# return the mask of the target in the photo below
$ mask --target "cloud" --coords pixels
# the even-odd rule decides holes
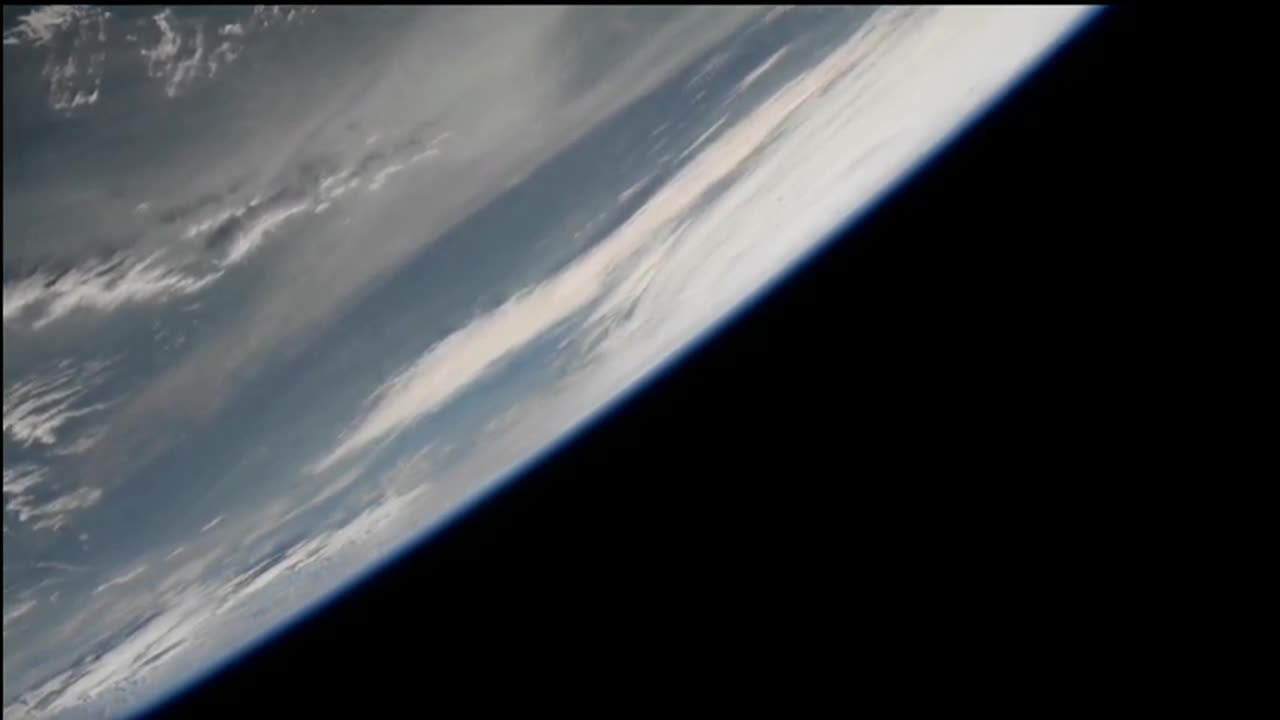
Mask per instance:
[[[53,109],[66,111],[95,104],[98,100],[100,93],[103,67],[105,62],[105,52],[98,52],[87,56],[83,75],[74,55],[69,55],[64,62],[48,62],[42,74],[49,83],[49,102]]]
[[[40,561],[32,564],[31,567],[44,570],[54,570],[63,573],[81,573],[90,570],[89,566],[76,565],[68,563],[52,561]]]
[[[3,45],[20,45],[41,46],[47,44],[58,34],[83,18],[101,14],[101,9],[83,5],[47,5],[35,9],[25,15],[19,16],[17,24],[3,33]]]
[[[159,35],[154,46],[140,51],[145,61],[147,77],[163,82],[165,94],[171,98],[179,96],[192,87],[197,79],[214,79],[219,68],[235,62],[243,52],[247,36],[277,25],[288,25],[315,13],[318,6],[296,6],[289,8],[274,6],[256,6],[248,18],[239,22],[224,24],[206,35],[205,28],[213,25],[211,18],[186,14],[182,18],[167,8],[149,18]],[[206,54],[206,44],[220,40],[219,45]]]
[[[788,12],[796,7],[792,5],[784,5],[780,6],[776,6],[769,11],[760,21],[762,25],[769,24],[787,12]]]
[[[97,504],[102,496],[101,490],[94,488],[82,488],[46,501],[38,499],[34,490],[45,483],[49,476],[48,468],[27,464],[14,467],[6,467],[3,471],[3,492],[6,513],[15,514],[19,523],[32,522],[33,530],[60,529],[66,525],[74,513]],[[4,529],[8,530],[7,517]]]
[[[4,45],[28,48],[46,48],[47,56],[40,74],[48,85],[48,101],[53,110],[68,111],[92,105],[98,101],[106,61],[108,12],[92,6],[44,6],[18,18],[18,24],[4,32]]]
[[[3,492],[6,497],[13,495],[20,495],[44,481],[48,473],[48,469],[30,464],[25,464],[14,467],[4,467],[3,472]]]
[[[339,527],[320,533],[258,563],[227,584],[219,594],[219,605],[214,613],[222,614],[237,608],[264,589],[313,565],[336,562],[340,554],[373,543],[387,543],[395,541],[397,535],[389,530],[396,519],[405,516],[405,510],[428,490],[428,486],[419,486],[402,493],[385,495]],[[373,557],[363,551],[352,556]]]
[[[99,594],[113,587],[121,586],[130,582],[138,577],[148,569],[145,564],[123,575],[112,579],[100,585],[92,591],[93,596]]]
[[[320,533],[227,578],[211,580],[206,558],[169,571],[157,590],[140,589],[136,595],[98,594],[97,604],[88,606],[67,627],[81,644],[86,630],[76,623],[92,619],[104,622],[108,629],[98,634],[90,632],[95,651],[79,654],[59,672],[24,689],[4,709],[5,718],[57,716],[76,709],[95,714],[121,714],[119,691],[128,690],[134,707],[141,695],[149,695],[207,669],[209,663],[234,651],[269,627],[272,620],[254,615],[251,623],[244,620],[265,602],[271,606],[269,617],[278,621],[341,584],[348,575],[396,539],[388,531],[399,519],[415,517],[408,511],[425,490],[420,488],[405,494],[384,496],[340,526]],[[143,566],[103,585],[114,587],[133,581],[147,569]],[[304,584],[291,590],[281,584],[305,574]],[[327,579],[317,579],[315,571],[323,565],[334,569]],[[6,610],[6,629],[15,610],[30,611],[19,606]],[[11,658],[6,647],[6,665]]]
[[[154,48],[141,50],[141,54],[146,61],[148,77],[163,79],[166,96],[174,97],[197,76],[204,53],[204,32],[203,23],[187,23],[189,28],[179,28],[172,10],[166,9],[152,17],[162,36]],[[190,51],[185,57],[179,54],[185,46],[190,46]],[[188,30],[184,44],[183,29]]]
[[[274,231],[292,216],[297,215],[309,209],[311,204],[302,202],[273,210],[264,214],[244,229],[230,246],[226,255],[222,262],[225,266],[235,264],[243,260],[259,246],[267,235]]]
[[[783,47],[775,52],[760,65],[740,81],[734,90],[733,95],[741,94],[753,84],[787,54],[789,47]]]
[[[109,638],[105,650],[91,654],[18,696],[4,708],[4,718],[54,717],[97,702],[111,702],[111,692],[127,689],[135,692],[153,680],[152,676],[160,666],[159,660],[199,638],[208,615],[201,612],[208,602],[194,592],[176,599],[173,605],[165,610],[128,618],[128,625],[113,638]]]
[[[81,454],[93,448],[106,432],[107,426],[102,425],[83,433],[74,440],[60,444],[49,451],[52,456],[72,456]]]
[[[78,310],[110,311],[129,304],[161,302],[198,293],[217,280],[222,272],[216,271],[202,275],[191,274],[162,264],[160,252],[138,261],[122,258],[88,263],[57,276],[39,272],[20,280],[6,283],[3,288],[3,319],[6,326],[19,323],[33,310],[43,308],[31,323],[32,329],[39,329]]]
[[[622,205],[635,195],[649,186],[655,177],[656,172],[648,174],[640,180],[634,183],[629,187],[618,195],[617,202]]]
[[[203,259],[169,246],[140,258],[126,252],[106,259],[89,261],[60,274],[41,271],[3,285],[3,318],[6,328],[26,324],[38,330],[78,311],[110,312],[129,305],[161,303],[201,293],[219,280],[230,266],[239,265],[255,254],[268,239],[282,230],[289,221],[309,211],[322,211],[363,186],[367,194],[378,191],[395,175],[417,167],[440,154],[452,133],[442,132],[428,143],[415,133],[400,139],[391,152],[371,151],[348,168],[323,176],[301,172],[301,179],[291,174],[266,197],[260,196],[243,205],[216,207],[227,202],[233,191],[203,197],[163,213],[172,220],[185,219],[204,209],[206,215],[190,221],[180,233],[181,240],[199,242],[214,254],[212,270]]]
[[[104,409],[111,404],[102,402],[83,404],[84,397],[106,380],[112,361],[95,361],[79,365],[68,359],[58,363],[52,371],[24,379],[5,388],[3,399],[3,432],[11,440],[25,447],[34,444],[52,445],[58,441],[58,433],[63,426],[75,419]],[[91,433],[74,442],[81,452],[96,440],[97,434]]]
[[[601,291],[606,275],[616,260],[619,248],[615,245],[598,247],[548,281],[521,292],[496,309],[480,316],[431,347],[416,361],[386,382],[368,401],[371,409],[344,434],[336,448],[312,466],[312,472],[322,471],[373,443],[392,435],[422,418],[440,409],[471,385],[562,321],[586,307]]]
[[[277,521],[276,525],[282,525],[297,516],[335,497],[365,476],[372,462],[366,461],[357,464],[345,470],[337,477],[325,476],[318,478],[313,478],[319,486],[314,493],[309,495],[306,502],[299,504],[289,503],[295,505],[289,510]]]
[[[11,630],[11,626],[18,620],[35,608],[38,603],[34,600],[28,600],[16,604],[11,608],[6,608],[3,615],[3,633],[6,637]]]
[[[409,135],[388,152],[376,149],[366,154],[351,166],[323,176],[317,169],[329,163],[318,158],[304,163],[276,190],[267,197],[259,196],[243,206],[224,207],[188,225],[181,235],[184,240],[201,241],[206,249],[223,253],[217,262],[224,267],[240,264],[254,254],[267,238],[281,230],[290,219],[309,211],[321,214],[341,198],[362,187],[369,193],[379,191],[391,177],[440,154],[440,145],[452,134],[447,132],[437,136],[421,152],[409,154],[423,143],[416,134]],[[206,207],[211,203],[196,201],[195,206]]]
[[[692,144],[677,156],[676,162],[680,162],[688,156],[699,149],[708,138],[716,132],[728,119],[728,115],[724,115],[698,137]]]
[[[243,20],[216,28],[210,17],[186,13],[181,17],[168,8],[151,16],[131,20],[98,7],[82,5],[40,7],[19,17],[15,25],[3,32],[4,45],[27,49],[39,48],[48,54],[41,74],[48,83],[50,108],[66,112],[96,104],[103,88],[104,71],[108,66],[108,27],[130,44],[154,40],[154,44],[140,50],[144,75],[160,83],[167,98],[177,97],[192,87],[198,79],[213,79],[220,68],[234,63],[243,52],[248,36],[276,25],[291,25],[315,13],[317,6],[257,6],[250,12],[242,8]],[[113,72],[119,73],[135,66],[112,56]],[[205,46],[219,42],[211,51]]]
[[[437,149],[433,148],[429,148],[410,158],[404,163],[392,164],[385,167],[376,173],[371,180],[368,187],[369,191],[377,191],[383,186],[388,178],[412,165],[427,159],[439,153]]]
[[[721,51],[714,55],[702,65],[702,66],[686,84],[684,89],[691,90],[700,85],[704,80],[712,75],[722,67],[731,55],[726,51]],[[666,128],[665,123],[659,129]]]

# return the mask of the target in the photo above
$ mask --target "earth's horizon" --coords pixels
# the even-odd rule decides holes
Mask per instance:
[[[186,7],[6,6],[4,13],[4,718],[131,717],[193,684],[425,537],[656,374],[849,224],[1012,87],[1094,13],[1086,7]]]

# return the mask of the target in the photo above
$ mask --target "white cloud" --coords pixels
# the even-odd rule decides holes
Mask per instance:
[[[747,89],[753,84],[787,54],[789,48],[784,46],[769,57],[759,66],[750,73],[736,86],[733,94],[736,95],[741,93]]]
[[[74,51],[68,54],[64,62],[49,61],[42,72],[49,85],[49,101],[54,110],[72,110],[79,107],[93,105],[98,100],[105,57],[103,53],[94,54],[87,58],[86,66],[82,74],[76,60],[77,55]]]
[[[190,224],[182,233],[182,239],[191,240],[206,235],[231,219],[242,216],[248,208],[234,207],[221,210],[199,221]]]
[[[80,19],[102,11],[86,5],[45,5],[17,18],[19,23],[3,34],[3,44],[8,45],[17,45],[28,44],[34,46],[40,46],[49,42],[56,34],[69,27]]]
[[[254,222],[242,233],[238,237],[232,245],[222,263],[226,265],[235,264],[243,260],[259,246],[268,235],[279,228],[291,217],[307,210],[311,207],[310,202],[303,202],[283,207],[264,214]]]
[[[48,469],[29,464],[25,464],[14,467],[4,467],[3,472],[3,492],[5,496],[24,494],[29,489],[41,483],[47,477]]]
[[[95,361],[81,365],[64,359],[50,372],[29,377],[5,388],[3,399],[3,433],[13,441],[24,446],[35,444],[52,445],[57,442],[60,429],[70,421],[106,408],[110,403],[81,403],[88,393],[102,384],[107,377],[111,361]],[[78,448],[87,449],[97,438],[97,434],[91,433],[73,443]],[[71,454],[73,450],[67,449],[62,454]]]
[[[209,36],[213,41],[222,40],[212,52],[206,52],[205,18],[180,18],[168,7],[150,18],[160,35],[154,47],[139,50],[146,62],[146,70],[148,77],[162,81],[167,97],[176,97],[192,87],[197,78],[215,78],[219,68],[235,62],[242,53],[247,36],[283,21],[287,23],[315,12],[315,6],[296,7],[286,11],[274,6],[256,6],[247,22],[228,23],[210,31]]]
[[[404,510],[427,490],[427,486],[418,486],[404,493],[385,496],[338,528],[321,533],[289,549],[283,558],[264,561],[246,571],[238,578],[227,584],[220,596],[217,614],[229,612],[266,588],[285,578],[295,575],[305,568],[316,564],[334,562],[340,554],[373,542],[383,543],[393,541],[396,535],[388,530],[395,520],[404,515]]]
[[[210,36],[215,41],[220,37],[224,38],[212,52],[206,53],[205,19],[180,18],[168,8],[150,18],[159,34],[156,45],[139,51],[146,63],[146,75],[163,83],[165,94],[171,98],[176,97],[192,86],[198,78],[214,78],[220,66],[230,65],[238,58],[243,47],[245,31],[240,23],[227,24],[217,30],[217,37]]]
[[[4,718],[54,717],[96,701],[108,700],[107,694],[113,691],[132,689],[145,685],[158,667],[156,661],[199,638],[207,619],[207,600],[200,598],[200,592],[193,592],[177,599],[174,605],[143,623],[137,630],[122,638],[105,652],[83,663],[75,665],[23,693],[4,708]]]
[[[100,585],[93,590],[92,594],[96,595],[111,588],[126,584],[137,578],[147,570],[147,566],[143,565],[119,577],[110,580]]]
[[[381,481],[381,486],[391,488],[412,489],[428,485],[438,479],[437,472],[439,468],[439,456],[451,451],[451,445],[444,443],[430,443],[398,462]],[[491,432],[494,428],[491,424],[484,432]]]
[[[772,9],[762,18],[760,22],[762,25],[766,25],[772,22],[785,13],[795,8],[795,5],[783,5],[781,6],[777,6]]]
[[[676,159],[677,162],[681,161],[689,155],[697,151],[710,136],[717,130],[729,119],[727,115],[717,120],[712,126],[705,131],[685,150],[680,153]]]
[[[69,110],[84,106],[89,106],[95,104],[99,98],[100,86],[100,81],[95,80],[95,85],[91,92],[79,90],[66,102],[55,100],[54,105],[55,109],[64,109]]]
[[[608,253],[597,251],[546,282],[519,294],[498,308],[479,317],[430,348],[419,359],[385,384],[370,400],[371,410],[343,436],[336,448],[312,467],[314,471],[321,471],[441,408],[469,386],[560,322],[587,305],[599,293],[607,266],[600,261],[608,259]]]
[[[370,192],[378,191],[388,178],[393,175],[439,154],[440,150],[436,147],[438,143],[447,138],[451,134],[447,133],[437,138],[428,148],[412,156],[402,163],[394,163],[388,165],[376,173],[370,182],[368,188]]]
[[[45,561],[47,562],[38,562],[34,563],[34,567],[41,569],[53,569],[68,572],[82,572],[90,569],[85,566],[72,565],[68,563]]]
[[[49,451],[52,456],[71,456],[81,454],[92,448],[105,433],[107,429],[107,425],[102,425],[83,433],[74,440],[58,445]]]
[[[110,14],[95,6],[44,6],[20,17],[17,24],[4,33],[4,45],[32,48],[45,47],[46,58],[40,74],[48,83],[48,100],[53,110],[68,111],[92,105],[99,99],[106,59],[107,21]]]
[[[351,167],[327,177],[296,201],[285,205],[259,197],[245,205],[221,208],[187,225],[180,237],[190,242],[207,236],[235,219],[243,223],[228,243],[215,271],[197,269],[190,259],[177,261],[175,252],[160,250],[142,259],[125,257],[90,261],[57,276],[42,271],[3,286],[3,320],[6,327],[29,322],[31,329],[40,329],[79,310],[109,312],[126,305],[163,302],[200,293],[222,277],[227,269],[250,258],[270,237],[284,228],[290,219],[309,211],[322,211],[343,196],[365,185],[366,192],[378,191],[393,176],[441,154],[443,144],[453,133],[443,132],[417,153],[406,151],[360,173]],[[145,202],[134,209],[140,212],[150,206]]]
[[[224,41],[210,54],[209,63],[209,74],[210,78],[214,78],[220,66],[229,65],[239,58],[240,54],[230,41]]]
[[[27,614],[36,607],[38,601],[32,600],[27,600],[16,604],[11,608],[6,608],[3,615],[3,634],[7,636],[11,630],[11,626],[18,620]]]
[[[365,185],[367,193],[380,190],[392,176],[440,154],[439,145],[452,134],[443,133],[432,141],[425,150],[406,157],[406,153],[391,157],[380,167],[365,169],[365,175],[360,174],[354,167],[341,170],[322,179],[315,188],[306,188],[305,195],[294,202],[282,205],[259,196],[245,206],[223,208],[187,226],[182,235],[183,240],[192,240],[207,236],[233,220],[239,220],[245,226],[236,233],[220,263],[224,267],[239,264],[256,252],[269,237],[283,228],[289,219],[308,211],[318,214],[328,209],[334,201]]]
[[[298,515],[315,507],[336,496],[343,491],[354,484],[364,476],[370,465],[370,461],[365,461],[347,469],[335,478],[327,476],[316,477],[311,475],[311,480],[318,483],[319,487],[304,503],[296,505],[282,516],[276,524],[282,525]]]
[[[265,28],[281,23],[288,24],[316,12],[320,6],[314,5],[255,5],[249,22],[252,27]]]
[[[699,85],[706,78],[721,68],[730,56],[730,53],[723,51],[713,55],[685,85],[685,90],[690,90]],[[660,130],[666,127],[668,123],[664,123],[659,129]],[[653,132],[656,136],[657,131]]]
[[[140,50],[140,53],[146,61],[148,77],[166,79],[166,93],[172,98],[177,92],[176,75],[172,71],[177,56],[182,46],[182,39],[174,26],[175,17],[172,11],[167,8],[152,17],[161,34],[158,44],[154,48]]]
[[[33,328],[41,328],[77,310],[88,309],[106,312],[128,304],[157,302],[198,293],[218,278],[221,273],[215,272],[201,276],[189,274],[161,263],[159,253],[137,262],[106,261],[90,263],[71,270],[56,278],[42,272],[3,286],[3,318],[6,326],[19,321],[32,309],[44,308],[32,323]]]
[[[337,568],[327,581],[313,582],[314,572],[307,572],[307,589],[291,593],[283,589],[270,595],[271,615],[279,620],[341,584],[350,573],[388,545],[388,527],[411,514],[406,512],[423,492],[421,488],[409,493],[383,497],[342,527],[325,531],[290,549],[283,558],[267,569],[261,563],[226,580],[210,580],[208,557],[169,570],[155,589],[124,598],[104,595],[63,628],[77,637],[86,630],[80,623],[93,619],[103,621],[118,638],[102,653],[75,664],[23,692],[4,708],[5,718],[56,716],[75,709],[96,708],[96,714],[121,714],[104,709],[120,691],[146,692],[207,669],[208,663],[232,652],[267,629],[260,617],[248,625],[237,611],[262,605],[264,590],[321,565]],[[146,569],[144,565],[104,585],[113,587],[135,580]],[[118,630],[131,625],[136,626],[125,634]]]
[[[39,8],[18,18],[18,22],[4,33],[4,45],[32,48],[45,48],[49,54],[42,73],[49,84],[49,101],[54,110],[69,111],[95,104],[100,98],[107,61],[108,18],[116,26],[124,25],[122,33],[127,42],[154,41],[152,45],[139,50],[145,65],[146,76],[159,82],[168,97],[176,97],[192,87],[197,79],[215,77],[219,68],[232,64],[242,53],[248,35],[283,21],[287,23],[314,13],[316,8],[293,8],[286,10],[257,8],[244,21],[217,26],[211,25],[206,39],[205,25],[210,21],[201,17],[181,17],[168,8],[151,16],[131,21],[113,15],[99,7],[83,5],[52,5]],[[210,53],[205,44],[221,41]],[[112,63],[118,69],[129,66]]]
[[[65,526],[74,512],[94,506],[99,502],[103,493],[99,488],[85,488],[78,489],[38,507],[33,508],[26,517],[20,517],[20,521],[29,518],[39,518],[33,526],[35,530],[48,529],[58,530]]]
[[[202,24],[197,24],[194,29],[193,47],[189,56],[172,63],[171,68],[165,82],[165,91],[168,96],[175,97],[183,86],[191,82],[200,74],[202,69],[200,64],[204,55],[204,30]],[[217,68],[215,63],[211,68]]]
[[[621,204],[626,202],[637,193],[649,186],[653,179],[656,173],[650,173],[620,193],[617,199],[618,203]]]
[[[6,512],[14,514],[20,523],[32,522],[33,530],[60,529],[65,526],[76,511],[90,507],[99,502],[102,496],[101,490],[94,488],[83,488],[44,502],[38,500],[33,490],[47,481],[50,473],[47,468],[27,464],[3,469],[3,493]]]

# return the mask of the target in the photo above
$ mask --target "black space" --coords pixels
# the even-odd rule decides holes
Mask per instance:
[[[1177,71],[1169,25],[1135,9],[1112,9],[953,148],[751,312],[613,416],[392,568],[156,716],[163,717],[324,714],[351,707],[372,718],[430,709],[442,697],[525,702],[528,680],[556,697],[608,697],[598,710],[645,705],[678,711],[686,690],[704,698],[822,697],[846,704],[868,696],[902,701],[904,707],[1056,681],[1040,675],[1045,659],[1086,647],[1102,606],[1124,606],[1120,589],[1142,574],[1141,543],[1122,530],[1145,489],[1110,453],[1137,440],[1128,418],[1147,391],[1140,345],[1155,321],[1134,266],[1146,252],[1166,166],[1158,161],[1158,127],[1174,103],[1156,77]]]

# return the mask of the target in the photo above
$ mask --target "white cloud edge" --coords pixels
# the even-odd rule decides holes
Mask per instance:
[[[85,397],[105,382],[116,359],[100,360],[78,363],[65,358],[48,371],[28,376],[5,387],[3,397],[3,433],[13,442],[24,447],[36,444],[51,446],[58,442],[62,426],[76,419],[106,409],[112,402],[82,403]],[[91,432],[73,441],[77,446],[91,445],[97,438]]]

